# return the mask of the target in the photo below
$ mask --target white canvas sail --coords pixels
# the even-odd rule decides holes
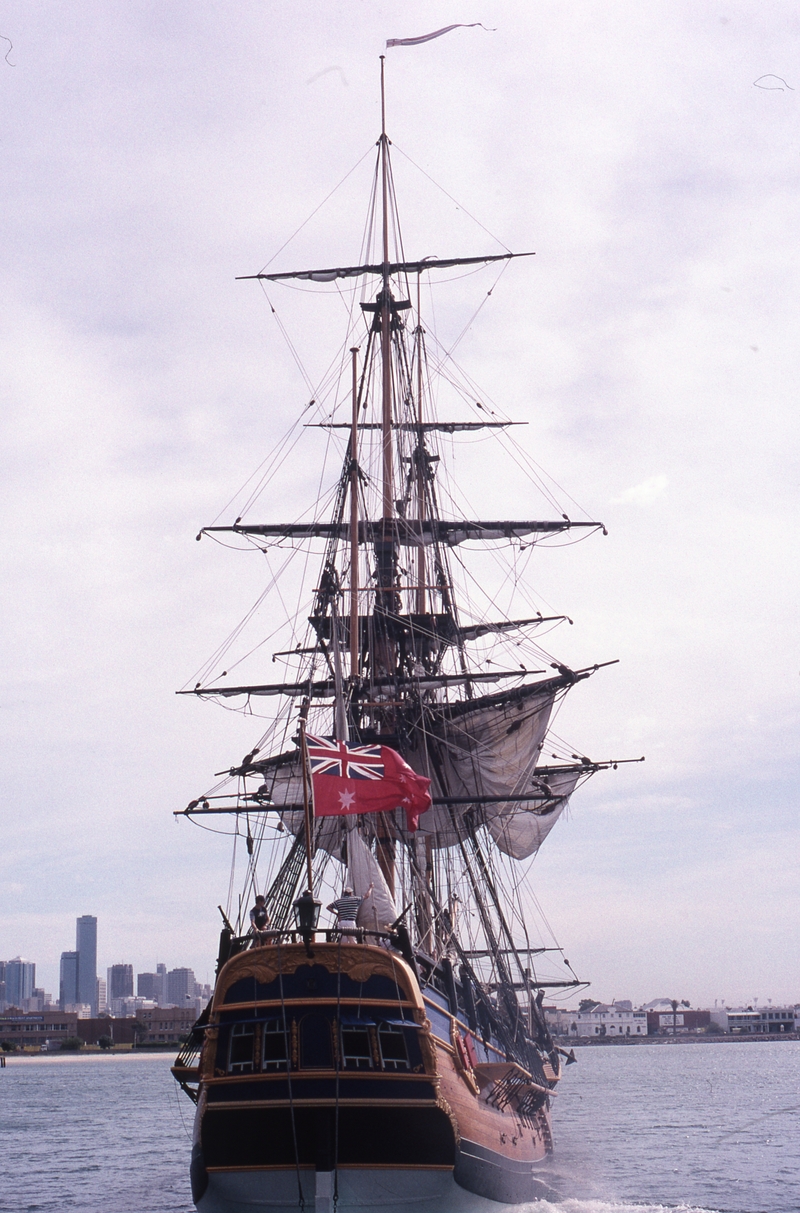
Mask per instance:
[[[357,925],[369,930],[382,930],[395,921],[398,915],[394,900],[376,858],[355,828],[347,832],[348,872],[350,882],[356,895],[365,899],[358,911]]]
[[[406,757],[413,769],[432,777],[432,794],[435,799],[448,798],[467,801],[471,797],[523,796],[529,793],[538,794],[535,775],[557,690],[552,687],[528,697],[485,704],[439,722],[431,732],[420,735],[418,749]],[[466,834],[461,822],[470,804],[436,805],[420,818],[419,828],[423,835],[430,836],[434,848],[453,846]],[[489,823],[501,818],[519,803],[499,800],[480,804],[482,818]],[[397,814],[394,825],[402,832],[404,824]]]
[[[526,859],[538,850],[567,806],[569,798],[581,776],[581,772],[572,770],[561,773],[551,773],[546,778],[546,787],[542,789],[551,793],[545,800],[525,803],[513,802],[492,806],[493,812],[486,815],[487,828],[501,851],[515,859]]]

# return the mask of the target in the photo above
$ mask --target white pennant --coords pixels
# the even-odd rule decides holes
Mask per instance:
[[[488,32],[497,32],[484,26],[479,22],[473,23],[462,23],[452,24],[426,35],[414,38],[396,39],[388,39],[386,43],[386,48],[401,46],[416,46],[441,36],[457,28],[470,28],[479,27],[484,29]]]

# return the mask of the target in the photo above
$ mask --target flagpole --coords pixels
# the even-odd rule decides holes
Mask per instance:
[[[425,483],[426,467],[424,462],[423,411],[422,389],[423,381],[422,357],[423,351],[423,332],[421,316],[421,273],[417,274],[417,312],[418,316],[417,333],[417,419],[418,423],[417,448],[417,483],[418,515],[421,535],[425,512]],[[426,571],[426,561],[424,544],[420,543],[417,555],[417,596],[416,610],[421,615],[425,613],[426,601],[425,579]]]
[[[380,320],[382,364],[382,444],[383,466],[383,518],[390,519],[393,515],[393,488],[391,365],[391,313],[389,283],[388,181],[388,141],[386,133],[385,104],[385,55],[380,57],[381,117],[382,244],[383,268]]]
[[[313,811],[310,794],[308,772],[308,754],[306,738],[306,722],[310,702],[306,697],[302,704],[300,714],[300,731],[303,798],[308,893],[313,894],[312,857],[313,835],[312,831],[313,821]]]

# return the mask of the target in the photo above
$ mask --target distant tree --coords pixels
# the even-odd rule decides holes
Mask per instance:
[[[588,999],[582,999],[579,1003],[579,1012],[588,1012],[592,1010],[597,1006],[600,1005],[596,1000]]]
[[[141,1044],[145,1039],[149,1031],[148,1026],[137,1018],[134,1020],[132,1025],[135,1039],[135,1044]]]
[[[106,1050],[112,1048],[114,1043],[112,1035],[103,1035],[99,1037],[97,1042],[100,1048]]]
[[[713,1021],[712,1021],[702,1030],[707,1034],[725,1034],[725,1029],[719,1024]]]
[[[83,1046],[84,1042],[80,1037],[76,1036],[68,1037],[62,1041],[60,1047],[62,1051],[79,1051]]]
[[[0,1041],[0,1049],[4,1052],[15,1052],[19,1047],[18,1043],[15,1041],[4,1039]]]

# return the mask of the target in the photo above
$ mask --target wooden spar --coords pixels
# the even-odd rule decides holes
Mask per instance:
[[[384,519],[391,519],[393,514],[392,404],[391,361],[391,304],[389,284],[390,272],[388,214],[388,140],[386,134],[385,111],[385,57],[381,55],[381,123],[382,233],[383,265],[380,319],[382,366],[382,461],[383,475],[382,494]]]
[[[417,274],[417,422],[420,428],[417,437],[417,498],[418,518],[422,522],[425,516],[425,476],[426,470],[423,459],[424,447],[422,386],[423,382],[422,365],[423,343],[423,333],[421,315],[421,274]],[[426,611],[426,565],[424,548],[421,544],[417,553],[417,577],[416,608],[417,614],[424,615]]]
[[[359,653],[358,568],[359,551],[358,546],[358,493],[359,485],[358,462],[358,401],[357,362],[358,346],[350,349],[352,360],[352,424],[350,454],[351,500],[350,527],[351,570],[350,577],[350,665],[351,678],[354,684],[360,673]]]
[[[305,699],[301,707],[299,723],[301,744],[304,822],[308,892],[313,895],[312,855],[313,841],[313,812],[310,794],[308,772],[308,755],[306,739],[306,722],[310,700]]]

